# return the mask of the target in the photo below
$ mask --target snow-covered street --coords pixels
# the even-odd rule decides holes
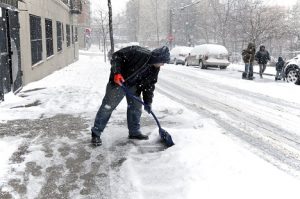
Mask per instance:
[[[102,137],[103,145],[94,149],[90,144],[90,129],[104,93],[110,70],[110,65],[103,62],[103,56],[95,49],[88,51],[81,51],[79,61],[41,80],[25,86],[17,96],[10,93],[5,96],[5,101],[0,104],[0,198],[84,198],[143,199],[196,199],[200,198],[211,199],[227,198],[234,199],[263,199],[267,198],[278,199],[298,199],[300,194],[300,86],[283,82],[275,82],[273,76],[264,76],[264,80],[257,76],[253,81],[242,80],[239,66],[233,65],[226,70],[212,69],[202,70],[197,67],[189,67],[178,65],[164,65],[161,70],[155,92],[153,110],[164,127],[172,136],[176,146],[165,148],[160,142],[157,127],[152,117],[144,111],[142,117],[142,131],[151,138],[146,141],[129,141],[126,119],[126,100],[115,110]]]

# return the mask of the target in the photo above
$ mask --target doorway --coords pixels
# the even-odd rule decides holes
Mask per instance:
[[[12,7],[5,4],[0,4],[0,63],[0,101],[4,101],[4,94],[12,91],[15,92],[19,91],[22,86],[22,77],[21,65],[20,42],[20,35],[19,14],[17,9],[12,9]]]

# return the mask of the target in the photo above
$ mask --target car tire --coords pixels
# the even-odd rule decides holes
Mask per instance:
[[[295,83],[296,85],[300,85],[300,70],[298,70],[298,77]]]
[[[204,65],[202,60],[200,60],[199,63],[199,68],[204,69],[208,68]]]
[[[222,70],[224,70],[228,67],[226,66],[220,66],[221,71]]]
[[[299,77],[298,72],[296,67],[290,67],[286,70],[286,74],[284,75],[286,75],[285,79],[286,77],[286,82],[291,83],[296,83],[294,84],[300,83],[299,81]]]

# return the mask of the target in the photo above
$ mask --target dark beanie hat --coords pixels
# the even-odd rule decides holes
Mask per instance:
[[[167,46],[163,46],[163,47],[155,49],[151,52],[151,57],[149,61],[150,64],[163,63],[168,63],[170,61],[170,57],[169,48]]]

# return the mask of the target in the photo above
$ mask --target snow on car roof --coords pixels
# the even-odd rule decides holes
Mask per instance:
[[[182,54],[186,54],[190,53],[193,48],[194,47],[180,46],[175,46],[171,51],[170,53],[173,54],[179,53],[178,54],[180,53]]]
[[[186,54],[190,53],[193,48],[194,47],[182,47],[181,49],[181,53]]]
[[[201,45],[195,46],[193,50],[192,51],[192,52],[197,54],[201,53],[212,54],[228,54],[228,52],[226,48],[224,46],[216,44],[205,44]]]

